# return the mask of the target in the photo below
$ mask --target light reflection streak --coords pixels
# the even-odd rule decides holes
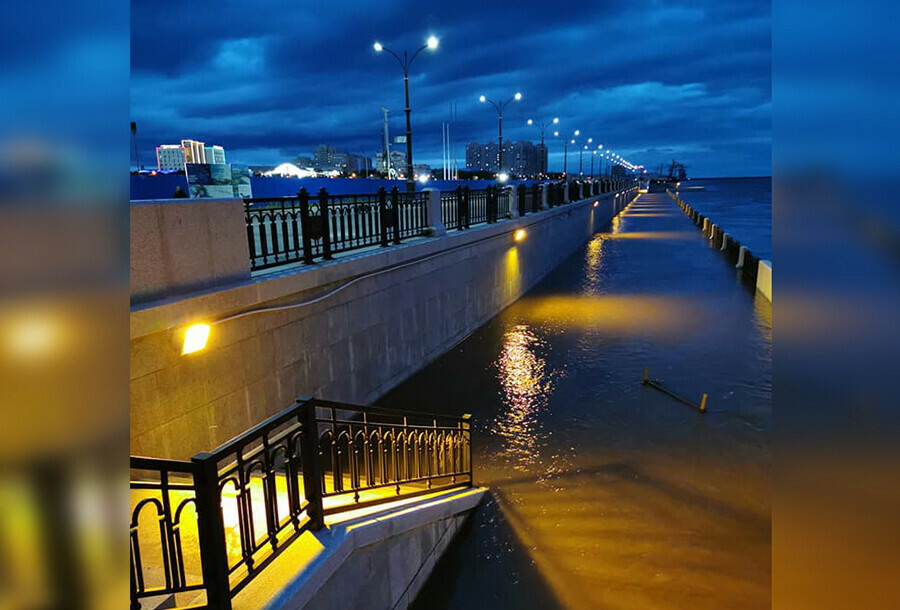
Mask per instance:
[[[601,293],[601,282],[600,280],[604,257],[604,243],[607,237],[603,235],[597,235],[588,243],[585,262],[586,280],[585,293],[589,295],[596,295]]]
[[[547,405],[549,396],[553,389],[553,380],[544,359],[535,353],[544,343],[525,325],[516,325],[505,334],[501,353],[496,361],[505,409],[495,420],[491,430],[502,438],[501,457],[517,470],[523,471],[540,462],[540,450],[547,442],[540,415]]]

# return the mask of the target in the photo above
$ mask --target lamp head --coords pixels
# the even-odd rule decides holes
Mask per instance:
[[[574,133],[575,136],[579,136],[580,134],[580,130],[575,130]]]
[[[483,95],[482,94],[479,98],[479,101],[483,103],[486,101],[486,97]]]
[[[559,132],[558,131],[554,131],[554,136],[557,137],[559,136]]]
[[[559,118],[557,117],[556,116],[553,120],[553,124],[558,124],[559,122]]]
[[[381,43],[376,41],[373,46],[375,51],[378,52],[379,52],[383,51],[383,47]]]
[[[522,98],[522,94],[518,92],[514,95],[514,99],[517,101],[521,100]]]
[[[533,125],[533,121],[532,119],[528,119],[527,121],[527,125]]]
[[[427,47],[429,50],[433,50],[437,49],[439,45],[439,41],[437,37],[433,36],[430,36],[427,40]]]
[[[588,138],[588,144],[591,144],[592,142],[592,138]]]

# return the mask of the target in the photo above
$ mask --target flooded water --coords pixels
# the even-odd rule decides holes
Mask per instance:
[[[415,604],[421,608],[768,608],[770,604],[770,559],[771,307],[741,284],[734,271],[666,194],[645,194],[528,294],[379,402],[394,407],[473,415],[476,482],[491,488],[491,498],[476,513],[440,562]],[[708,413],[702,414],[641,382],[644,366],[667,387],[693,401],[708,393]]]
[[[760,258],[772,260],[772,201],[771,178],[732,178],[728,179],[701,179],[682,182],[678,191],[681,198],[686,201],[695,209],[708,217]]]

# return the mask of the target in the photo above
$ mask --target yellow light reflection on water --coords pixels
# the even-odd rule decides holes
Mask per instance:
[[[670,336],[683,335],[692,331],[701,320],[704,314],[691,299],[679,297],[651,295],[587,295],[583,296],[553,296],[524,300],[519,310],[524,320],[532,324],[574,330],[602,331],[613,336],[657,335]]]
[[[602,268],[604,251],[605,235],[598,235],[588,243],[585,262],[586,270],[586,289],[589,294],[598,294],[601,288],[600,279],[600,272]]]
[[[544,433],[540,419],[540,412],[546,405],[553,386],[552,378],[548,372],[545,360],[535,353],[541,344],[540,340],[526,325],[517,325],[505,333],[502,350],[496,362],[505,410],[495,419],[493,430],[502,440],[502,456],[517,470],[523,471],[539,461],[539,450]]]

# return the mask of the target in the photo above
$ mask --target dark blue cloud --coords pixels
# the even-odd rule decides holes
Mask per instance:
[[[417,48],[431,32],[442,39],[437,53],[424,52],[413,65],[411,80],[415,160],[439,165],[441,157],[441,122],[447,120],[452,102],[459,108],[452,132],[462,158],[464,143],[496,138],[496,114],[476,100],[480,94],[498,98],[522,91],[524,100],[509,107],[504,117],[504,137],[538,139],[537,129],[527,127],[524,120],[560,116],[562,130],[578,129],[622,155],[651,167],[676,157],[688,164],[692,176],[770,174],[771,122],[771,28],[769,3],[709,0],[681,2],[499,2],[410,3],[397,1],[273,2],[246,5],[151,2],[142,0],[132,4],[132,119],[139,122],[143,155],[151,156],[154,145],[191,137],[225,145],[231,161],[272,164],[309,152],[320,142],[371,155],[378,146],[382,107],[391,108],[393,133],[402,133],[403,75],[391,57],[371,50],[375,39],[398,51]],[[562,145],[551,141],[551,169],[562,167]]]

